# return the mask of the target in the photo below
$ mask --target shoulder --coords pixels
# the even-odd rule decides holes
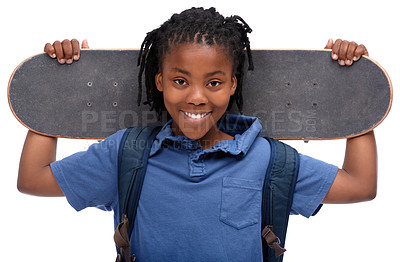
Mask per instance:
[[[98,143],[94,143],[85,151],[79,152],[51,164],[52,171],[60,187],[70,203],[76,210],[80,210],[90,206],[96,206],[105,210],[110,210],[116,202],[117,188],[117,179],[118,165],[117,165],[119,145],[125,130],[121,130],[110,136],[103,141]]]
[[[302,177],[303,176],[324,177],[332,173],[337,173],[338,167],[337,167],[333,165],[317,159],[306,155],[300,154],[299,153],[300,163],[300,168],[299,173],[302,173]]]
[[[320,205],[328,192],[336,176],[338,169],[338,167],[317,159],[301,154],[299,154],[300,163],[299,164],[299,171],[295,189],[292,207],[292,214],[300,214],[306,217],[313,215],[319,210]]]
[[[114,149],[118,150],[119,148],[120,143],[123,137],[127,130],[128,129],[122,129],[111,135],[96,145],[101,145],[102,148]]]
[[[126,129],[122,129],[124,130],[120,130],[113,134],[103,140],[99,140],[97,143],[93,143],[85,152],[80,152],[76,155],[78,156],[82,154],[89,156],[94,155],[101,155],[105,157],[109,156],[113,156],[118,154],[119,149],[121,141],[126,131]]]
[[[88,149],[85,151],[78,152],[67,157],[61,160],[54,162],[52,166],[56,167],[61,167],[65,169],[69,168],[72,169],[82,165],[100,161],[102,163],[113,163],[117,157],[121,139],[126,130],[121,130],[108,137],[102,141],[96,142],[90,145]]]
[[[265,152],[269,158],[271,150],[271,146],[270,143],[266,138],[262,137],[259,137],[255,138],[253,143],[249,145],[251,146],[249,150],[250,153],[251,151],[254,155],[254,153],[259,154],[262,152],[263,152],[262,156],[263,154],[265,157]]]

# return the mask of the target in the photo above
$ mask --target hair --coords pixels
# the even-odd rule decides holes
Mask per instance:
[[[253,65],[250,46],[250,42],[246,33],[251,33],[252,29],[248,25],[240,16],[223,17],[213,8],[206,9],[202,8],[191,8],[173,16],[158,28],[148,33],[141,46],[138,58],[138,66],[140,66],[138,77],[139,87],[137,104],[140,105],[142,97],[142,80],[143,72],[145,75],[145,83],[147,99],[144,103],[151,106],[151,110],[155,110],[159,117],[165,109],[162,92],[158,91],[155,82],[155,76],[161,69],[163,59],[170,48],[179,44],[188,43],[202,43],[202,44],[223,46],[232,60],[233,66],[233,73],[237,79],[237,87],[235,93],[229,100],[228,111],[235,101],[240,113],[242,112],[243,105],[242,88],[245,58],[245,49],[246,49],[249,63],[248,70],[253,70]]]

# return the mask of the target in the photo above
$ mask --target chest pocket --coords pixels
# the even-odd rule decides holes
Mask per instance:
[[[226,177],[223,180],[220,216],[220,221],[237,229],[242,229],[255,224],[259,223],[260,218],[262,194],[262,187],[263,185],[262,180],[248,180]]]

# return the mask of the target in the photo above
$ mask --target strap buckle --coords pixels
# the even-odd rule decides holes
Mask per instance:
[[[118,254],[115,262],[124,262],[123,257],[120,255],[122,254]],[[134,255],[132,256],[131,257],[131,262],[135,262],[136,260],[136,256]]]
[[[286,250],[286,249],[280,246],[281,242],[279,238],[279,237],[276,236],[272,230],[274,228],[270,225],[268,225],[263,229],[262,234],[262,236],[265,240],[270,248],[274,250],[276,258],[283,254]]]
[[[129,224],[128,218],[126,214],[123,214],[123,220],[117,227],[114,234],[114,240],[116,244],[120,249],[120,254],[117,255],[116,262],[135,262],[136,258],[135,254],[131,255],[130,253],[130,249],[131,249],[129,237],[127,231]],[[125,261],[124,259],[125,256]]]

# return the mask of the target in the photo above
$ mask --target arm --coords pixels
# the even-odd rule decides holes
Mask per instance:
[[[64,196],[51,170],[50,165],[56,158],[56,151],[57,139],[55,138],[39,135],[29,130],[27,135],[21,156],[18,177],[17,187],[20,192],[40,196]]]
[[[339,170],[331,187],[324,199],[322,203],[351,203],[371,200],[375,198],[377,190],[377,152],[374,134],[372,130],[371,132],[354,138],[347,139],[347,143],[345,157],[342,169]]]
[[[342,168],[339,170],[331,187],[324,199],[322,203],[351,203],[371,200],[375,198],[377,189],[377,152],[375,139],[373,131],[368,133],[354,138],[347,139],[345,158]],[[334,42],[330,38],[325,48],[332,49],[332,59],[337,60],[341,66],[349,66],[353,64],[353,61],[358,61],[362,55],[368,55],[368,52],[364,45],[359,45],[354,42],[344,41],[339,39]]]
[[[56,155],[56,151],[57,139],[40,135],[33,132],[29,131],[27,135],[21,157],[17,185],[19,192],[41,196],[64,196],[54,176],[50,167],[50,164],[55,161]],[[79,60],[80,56],[80,50],[79,43],[76,39],[68,40],[67,39],[61,42],[56,40],[53,44],[47,43],[44,48],[44,52],[48,53],[51,58],[56,58],[60,64],[68,63],[69,64],[75,60]],[[89,48],[86,40],[82,41],[82,48]]]

